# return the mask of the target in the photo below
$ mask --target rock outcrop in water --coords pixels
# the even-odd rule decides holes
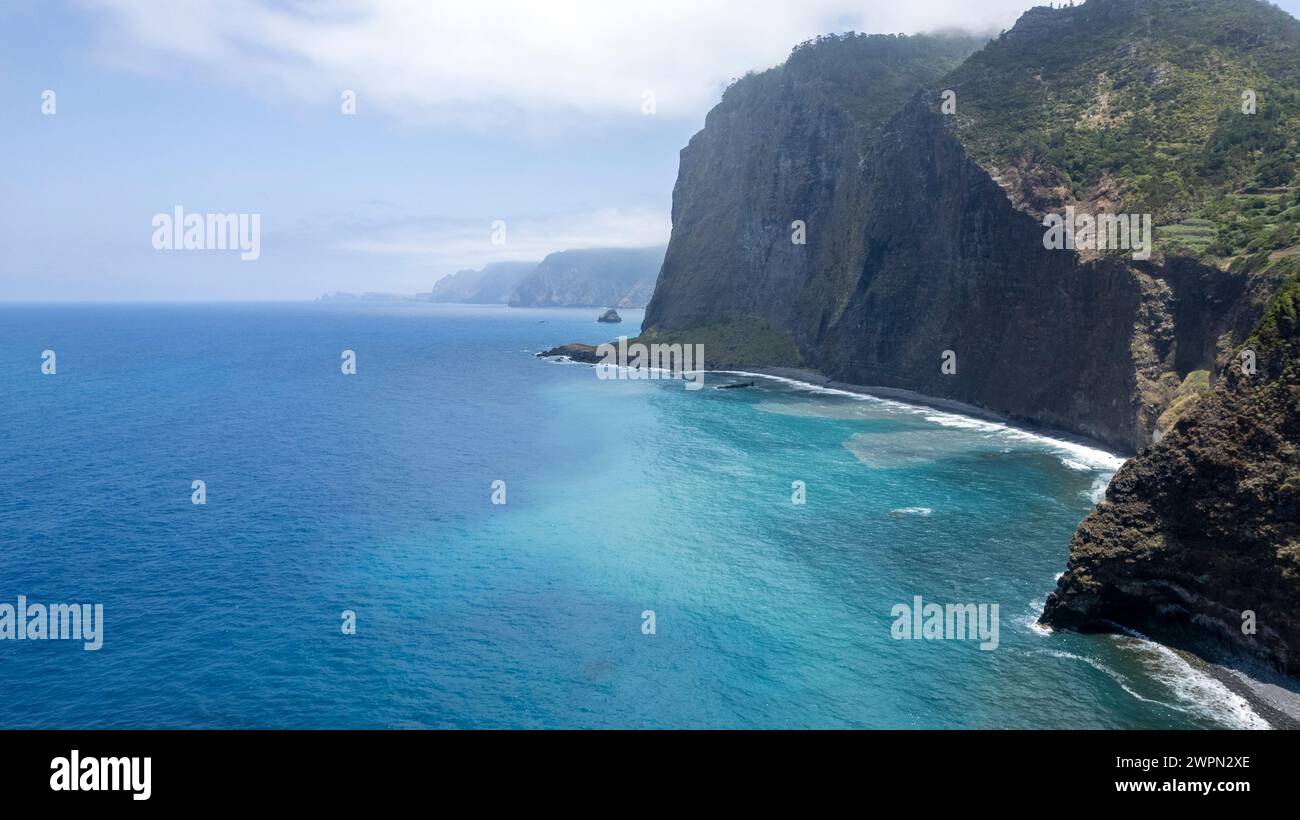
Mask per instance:
[[[578,343],[569,343],[545,350],[534,354],[539,358],[549,358],[564,359],[576,362],[595,364],[601,362],[601,357],[597,355],[597,346]]]
[[[620,323],[623,321],[621,317],[614,308],[610,308],[601,314],[597,319],[598,322],[603,323]]]

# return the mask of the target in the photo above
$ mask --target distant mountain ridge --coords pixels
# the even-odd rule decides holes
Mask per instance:
[[[646,248],[569,250],[550,254],[526,277],[517,285],[509,300],[511,306],[541,307],[551,306],[622,307],[643,307],[650,301],[666,248],[659,246]]]
[[[440,279],[433,287],[430,301],[478,304],[508,304],[515,307],[546,307],[551,306],[640,308],[648,304],[666,248],[659,246],[647,248],[607,248],[568,250],[549,254],[540,262],[500,262],[490,264],[479,270],[463,270]]]
[[[471,269],[462,270],[440,279],[434,284],[430,301],[449,303],[488,304],[506,303],[519,283],[535,269],[537,262],[496,262],[477,270]]]

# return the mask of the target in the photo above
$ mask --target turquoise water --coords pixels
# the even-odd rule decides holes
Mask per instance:
[[[0,725],[11,727],[1201,727],[1259,725],[1247,704],[1161,647],[1138,639],[1042,632],[1031,625],[1066,558],[1069,537],[1119,462],[1105,453],[925,409],[763,380],[752,390],[712,390],[735,377],[711,373],[703,390],[687,391],[682,382],[599,380],[590,366],[539,361],[532,353],[557,343],[636,333],[639,310],[615,331],[593,322],[596,311],[421,305],[0,306],[0,601],[103,602],[105,646],[95,653],[63,641],[0,641]],[[930,602],[999,604],[999,647],[982,652],[973,640],[894,640],[891,608],[918,595]],[[358,374],[339,373],[341,350],[357,351]],[[41,375],[41,350],[57,351],[58,374]],[[207,482],[207,505],[191,504],[191,480]],[[492,505],[492,482],[506,481],[507,504]],[[341,633],[342,611],[356,612],[356,635]],[[792,481],[806,482],[806,505],[792,504]],[[642,633],[644,611],[654,611],[655,634]]]

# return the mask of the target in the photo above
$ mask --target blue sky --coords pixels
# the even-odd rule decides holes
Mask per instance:
[[[0,0],[0,156],[0,300],[163,299],[300,299],[335,290],[421,292],[441,275],[498,259],[532,259],[568,247],[641,246],[666,242],[678,155],[730,79],[780,62],[796,42],[829,30],[913,32],[954,25],[990,31],[1008,27],[1028,4],[1017,0],[932,0],[907,4],[837,0],[789,2],[553,0],[545,4],[489,0],[466,3],[262,0]],[[224,251],[164,252],[152,247],[152,218],[177,206],[196,213],[260,213],[261,257],[252,263]],[[491,222],[500,218],[508,227],[504,246],[491,243]],[[356,93],[356,115],[340,112],[343,90]],[[42,92],[55,91],[56,114],[42,114]],[[1300,0],[1278,3],[1295,15]],[[647,92],[654,93],[654,112],[646,114]]]

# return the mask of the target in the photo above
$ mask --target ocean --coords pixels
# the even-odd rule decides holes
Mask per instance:
[[[103,604],[102,648],[90,652],[74,640],[0,640],[0,727],[614,727],[1179,728],[1263,726],[1246,702],[1166,648],[1140,638],[1043,631],[1033,623],[1066,560],[1070,536],[1121,461],[1102,450],[945,412],[759,377],[753,389],[715,390],[742,377],[710,373],[700,391],[671,380],[600,380],[591,366],[539,360],[533,354],[556,344],[636,334],[642,312],[625,310],[621,326],[595,324],[596,310],[353,302],[288,304],[0,305],[0,602]],[[998,606],[996,649],[959,636],[900,638],[897,609],[920,597],[925,603]],[[341,373],[343,351],[355,352],[356,374]],[[42,373],[44,350],[55,351],[56,373]],[[192,503],[201,480],[206,503]]]

